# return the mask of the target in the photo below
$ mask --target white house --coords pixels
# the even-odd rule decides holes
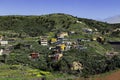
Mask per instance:
[[[1,46],[4,46],[8,44],[8,41],[0,41]]]
[[[47,46],[48,45],[48,41],[46,36],[41,36],[40,40],[40,44],[44,46]]]
[[[3,55],[3,49],[0,50],[0,55]]]
[[[87,33],[91,34],[93,31],[92,29],[88,28],[83,28],[82,30]]]
[[[81,23],[82,25],[82,22],[80,21],[76,21],[77,23]]]
[[[62,32],[58,34],[57,33],[57,38],[61,38],[68,37],[68,32]]]

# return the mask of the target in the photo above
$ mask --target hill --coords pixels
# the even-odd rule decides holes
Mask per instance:
[[[55,31],[63,28],[67,28],[67,27],[75,22],[75,18],[74,18],[71,16],[66,15],[62,14],[52,14],[52,15],[36,16],[1,16],[0,19],[0,30],[3,31],[10,30],[16,32],[20,32],[18,33],[24,32],[29,35],[34,36],[42,35],[47,32],[54,30],[55,30]]]
[[[120,15],[115,16],[111,17],[110,17],[103,20],[104,21],[112,24],[119,23],[120,23]]]
[[[13,16],[0,16],[0,30],[1,42],[2,42],[0,47],[1,51],[0,56],[0,63],[4,63],[10,65],[18,65],[20,64],[31,67],[31,68],[46,71],[48,71],[52,73],[66,73],[70,75],[71,74],[79,76],[90,77],[88,76],[102,73],[119,68],[120,68],[120,56],[118,51],[117,53],[115,48],[114,50],[113,48],[109,43],[108,45],[108,41],[120,41],[120,24],[110,24],[102,22],[89,19],[75,17],[71,15],[60,13],[56,13],[58,14],[52,14],[37,16],[17,16],[19,15]],[[75,66],[77,63],[77,69]]]
[[[56,32],[61,31],[78,30],[78,31],[81,30],[82,27],[96,28],[97,28],[99,32],[105,32],[110,31],[116,28],[119,28],[119,25],[118,27],[114,27],[114,25],[112,25],[105,23],[93,20],[81,18],[73,17],[75,16],[59,13],[57,14],[53,14],[38,16],[16,16],[18,15],[14,16],[1,16],[0,19],[0,31],[9,31],[18,33],[22,33],[26,34],[30,36],[34,36],[45,35],[45,33],[48,33],[52,31]],[[81,23],[77,23],[77,21],[81,21]]]

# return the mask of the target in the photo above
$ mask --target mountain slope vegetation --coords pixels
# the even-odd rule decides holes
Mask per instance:
[[[45,35],[45,33],[47,33],[51,31],[56,31],[54,32],[60,31],[64,31],[68,30],[66,31],[73,30],[81,30],[81,27],[85,27],[96,28],[101,32],[105,32],[105,31],[107,32],[112,30],[116,28],[119,28],[118,24],[110,24],[106,23],[93,20],[81,18],[78,18],[70,15],[59,13],[57,14],[53,14],[38,16],[16,16],[18,15],[14,16],[1,16],[0,19],[0,31],[10,31],[10,30],[14,32],[21,33],[25,33],[29,35],[30,36],[34,36]],[[79,24],[75,21],[80,21],[83,23],[79,23]]]
[[[27,66],[33,69],[36,69],[44,71],[48,71],[52,73],[65,73],[79,76],[88,77],[89,75],[93,75],[102,73],[107,72],[111,70],[116,70],[114,69],[120,68],[120,56],[118,52],[114,56],[114,51],[117,51],[109,44],[107,43],[110,41],[120,41],[120,24],[110,24],[103,22],[93,20],[89,19],[75,17],[71,15],[60,13],[56,13],[58,14],[52,14],[37,16],[21,16],[17,15],[9,16],[0,16],[0,36],[4,38],[3,41],[9,41],[9,45],[5,46],[0,45],[0,49],[6,50],[10,50],[10,51],[9,55],[0,55],[0,64],[2,63],[9,65],[20,65]],[[40,44],[41,37],[47,37],[47,46],[44,46]],[[70,49],[64,51],[60,51],[60,53],[57,52],[62,48],[57,48],[61,46],[62,44],[62,47],[66,46],[70,47]],[[57,37],[60,33],[64,33],[65,35],[67,34],[68,35],[61,39],[63,39],[64,43]],[[80,65],[77,70],[73,70],[73,62],[78,64],[82,64],[82,69]],[[56,53],[62,55],[61,59],[60,60],[56,60],[58,55],[56,55]],[[53,43],[49,43],[53,40],[58,42],[51,44]],[[67,46],[67,41],[69,43]],[[52,49],[50,51],[50,48],[54,48]],[[112,54],[107,54],[107,53],[111,53]],[[34,52],[36,56],[34,56]],[[56,48],[60,49],[58,50]],[[30,56],[33,55],[32,57]]]

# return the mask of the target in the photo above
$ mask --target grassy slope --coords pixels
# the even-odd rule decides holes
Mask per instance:
[[[49,72],[39,70],[30,68],[25,66],[17,65],[9,65],[1,64],[0,69],[0,80],[28,80],[35,79],[39,79],[44,76],[48,77],[52,77],[52,74]]]
[[[86,38],[83,32],[82,33],[82,28],[87,27],[94,28],[94,27],[100,29],[99,28],[101,29],[100,26],[101,28],[102,26],[102,30],[104,26],[108,25],[109,28],[109,25],[105,23],[98,22],[85,19],[79,21],[82,21],[82,23],[75,23],[74,25],[74,22],[78,20],[78,19],[68,15],[64,15],[54,14],[52,15],[47,16],[43,16],[43,18],[47,18],[51,21],[55,21],[55,23],[54,28],[57,29],[52,31],[54,31],[53,34],[50,35],[54,35],[54,32],[56,32],[56,30],[60,30],[67,31],[74,30],[78,32],[79,32],[79,34],[71,36],[69,37],[74,38]],[[20,80],[18,79],[22,80],[20,79],[27,80],[36,78],[40,78],[44,75],[39,71],[35,71],[32,69],[28,67],[22,67],[21,69],[19,65],[18,68],[19,69],[14,70],[8,69],[12,66],[8,65],[4,65],[0,66],[0,80]],[[85,45],[89,45],[90,47],[91,49],[92,47],[93,52],[100,53],[105,53],[107,51],[105,47],[102,47],[104,46],[96,42],[92,42]],[[60,74],[54,75],[54,76],[50,74],[49,76],[47,73],[46,77],[47,75],[50,79],[51,77],[51,80],[53,79],[53,77],[61,78],[62,77],[64,78],[69,75],[64,74],[66,75]],[[71,24],[70,23],[69,27],[66,28],[66,26],[64,28],[64,25],[62,24],[65,20],[65,25],[68,25],[70,22]],[[118,41],[119,39],[120,41],[120,38],[113,38],[108,37],[109,40],[109,38],[114,40],[115,39]],[[5,34],[9,34],[9,33],[5,33],[3,32],[5,31],[1,32],[2,35],[2,33]],[[95,24],[94,25],[94,26],[93,25],[89,25],[89,23]],[[31,70],[33,70],[32,72],[28,72]],[[26,40],[28,41],[27,37]],[[21,74],[26,73],[23,75]],[[35,72],[37,74],[34,74]],[[12,78],[13,76],[14,78],[14,79]],[[33,73],[33,76],[30,75],[32,75]],[[10,34],[11,33],[12,33],[11,31]],[[14,33],[14,30],[13,32]]]
[[[12,65],[0,64],[0,80],[38,80],[44,77],[45,78],[48,80],[62,79],[63,80],[72,79],[76,77],[74,75],[70,75],[61,73],[53,73],[46,71],[39,70],[37,69],[33,69],[29,67],[20,65]]]

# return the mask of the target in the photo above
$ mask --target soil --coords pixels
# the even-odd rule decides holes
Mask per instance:
[[[106,75],[99,75],[94,77],[88,78],[84,79],[86,78],[79,78],[74,80],[120,80],[120,70],[117,71],[113,72],[112,72]]]
[[[115,72],[114,72],[108,75],[101,78],[97,78],[96,80],[120,80],[120,70]]]

